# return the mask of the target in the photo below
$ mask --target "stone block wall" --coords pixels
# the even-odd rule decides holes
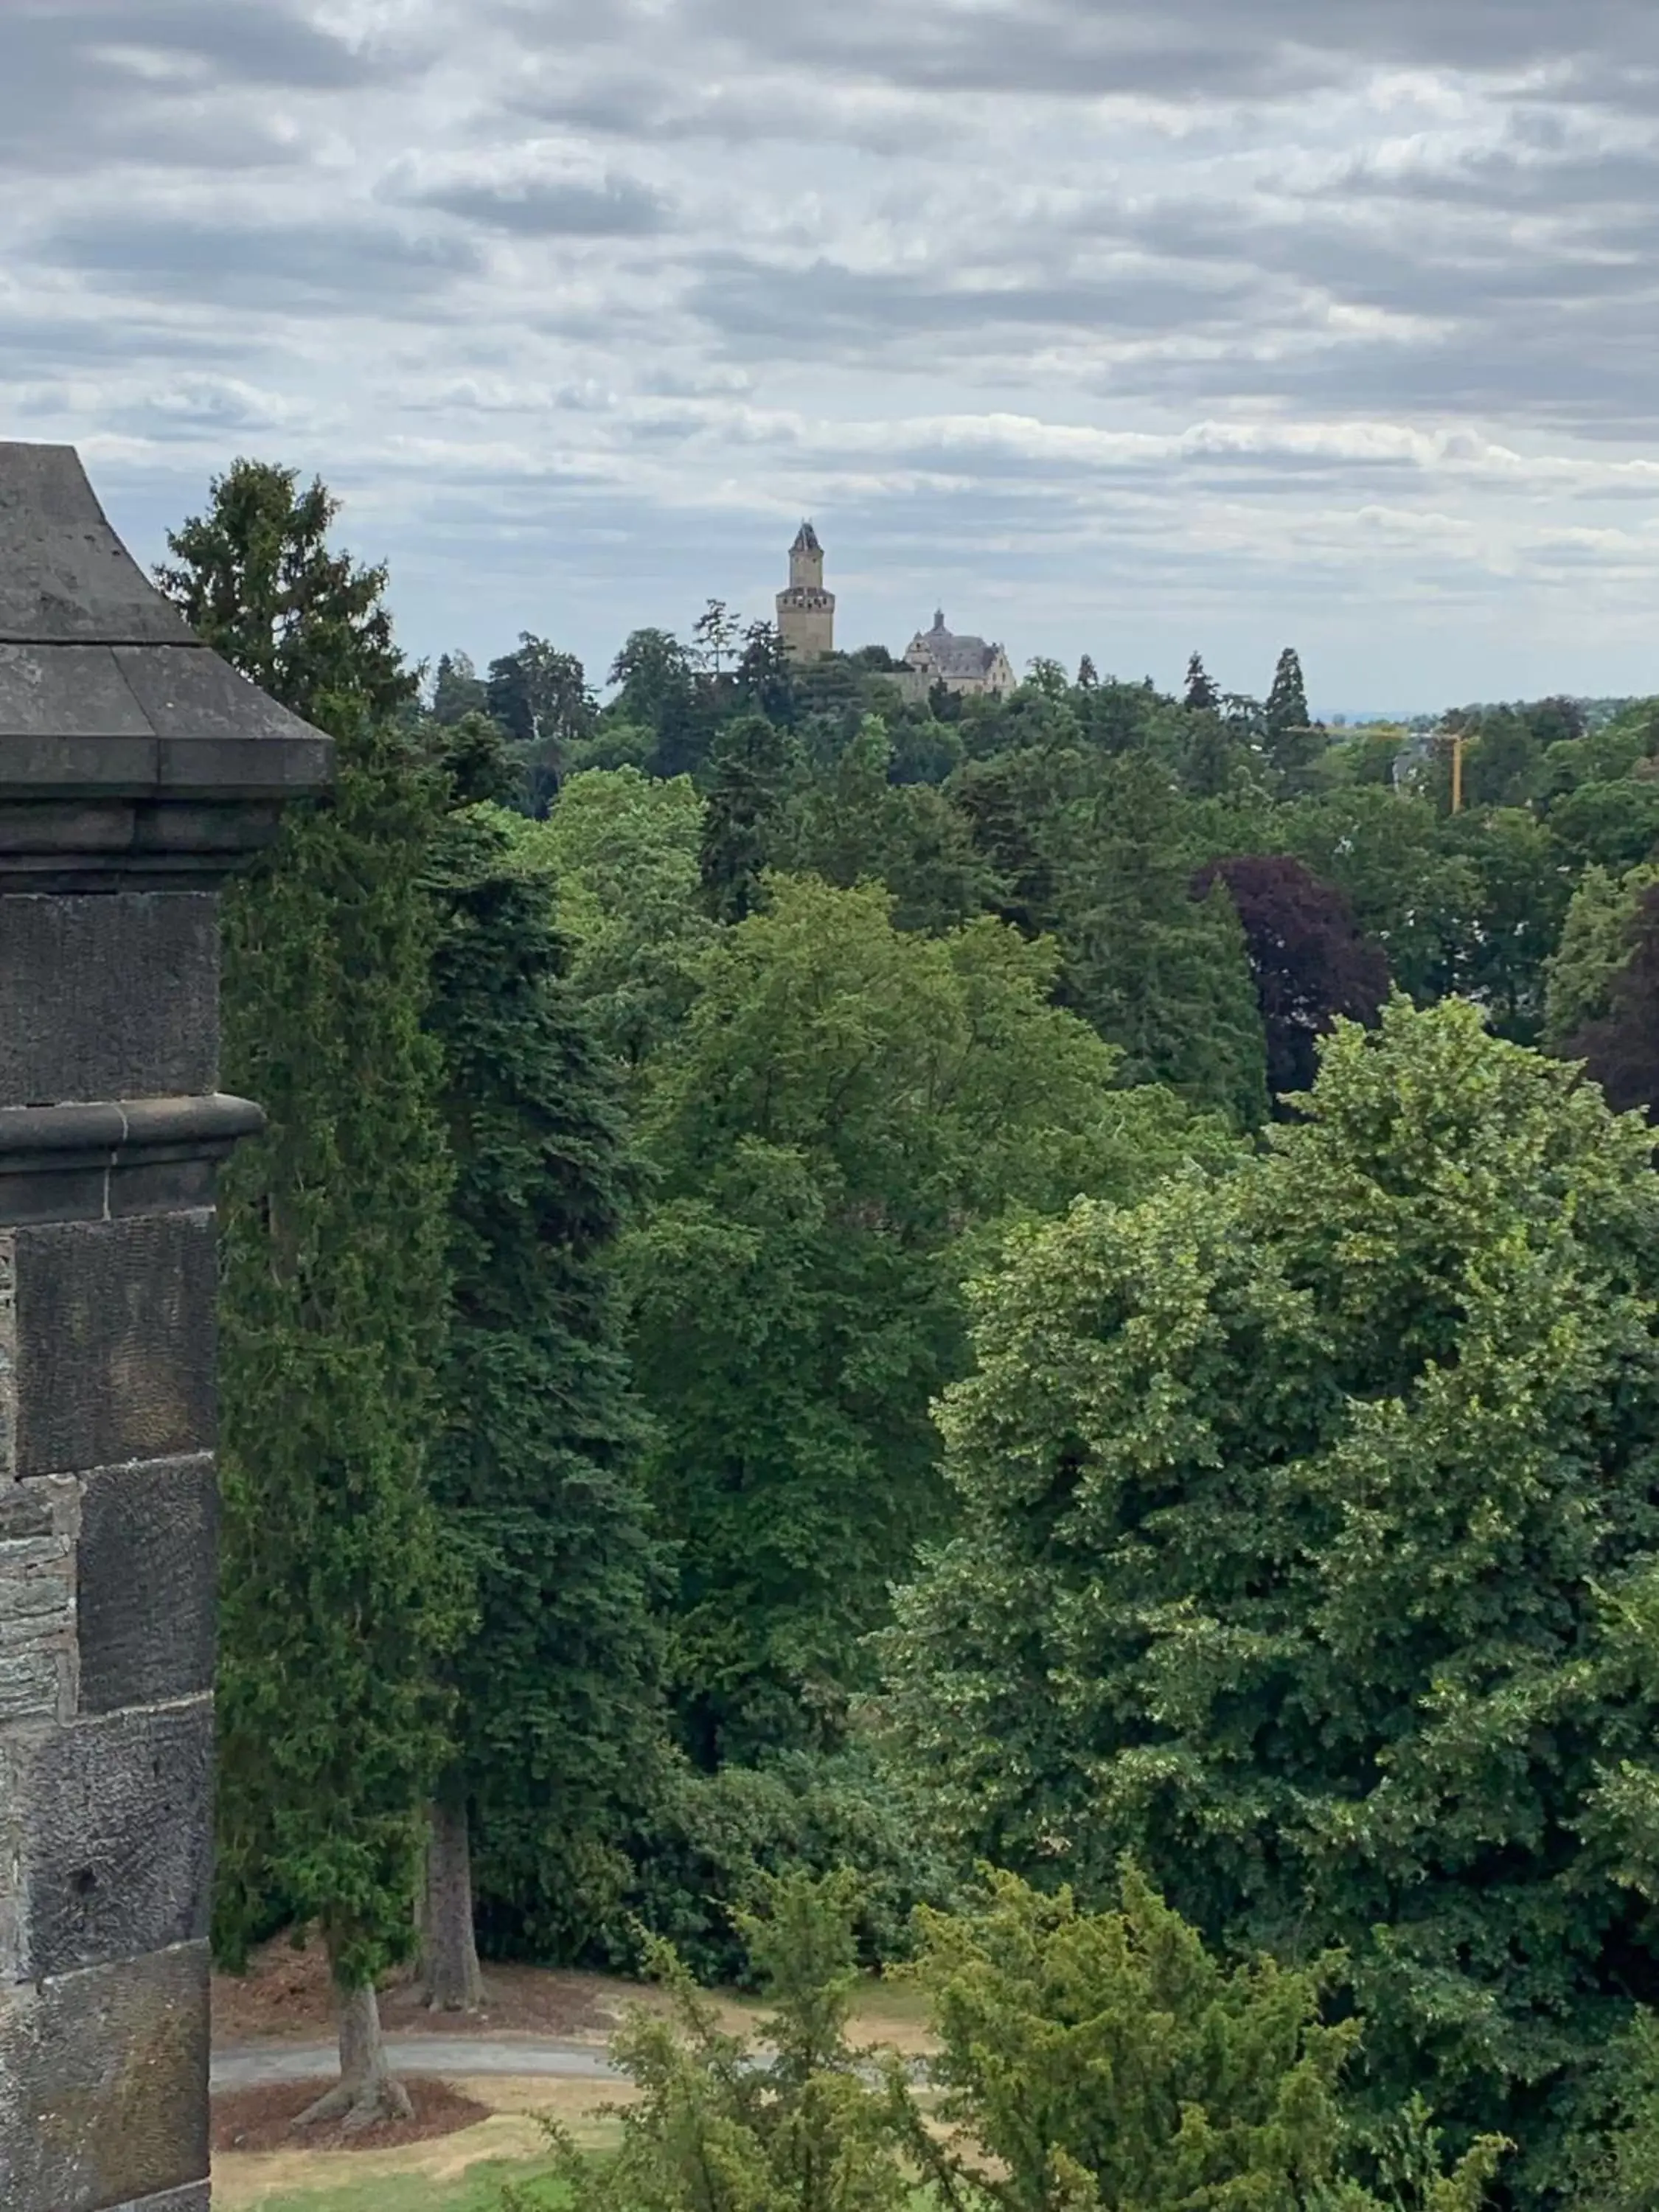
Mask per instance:
[[[208,2203],[208,1925],[211,1848],[216,1541],[214,1200],[218,1164],[262,1119],[255,1107],[218,1095],[218,893],[223,879],[275,836],[284,803],[327,785],[332,745],[219,659],[151,585],[112,532],[72,448],[0,442],[0,2212],[204,2212]]]
[[[216,1095],[217,927],[211,895],[118,887],[89,894],[0,891],[0,2206],[10,2212],[201,2212],[207,2203],[208,1921],[210,1886],[216,1568],[214,1179],[218,1160],[258,1119],[252,1108]]]

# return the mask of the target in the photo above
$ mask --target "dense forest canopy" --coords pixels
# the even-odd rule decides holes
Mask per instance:
[[[229,939],[230,1056],[274,1121],[229,1187],[223,1949],[302,1917],[327,1930],[344,2003],[410,1945],[422,1845],[426,1967],[435,2002],[473,2002],[483,1953],[631,1964],[665,1938],[700,1975],[799,1974],[750,1908],[769,1894],[823,1966],[796,2086],[836,2067],[831,1959],[922,1957],[978,2137],[1016,2178],[1024,2153],[985,2055],[1018,2072],[1084,1985],[1133,2044],[1139,1991],[1173,1974],[1180,2075],[1218,2130],[1191,2172],[1234,2195],[1148,2196],[1170,2140],[1150,2103],[1118,2105],[1116,2150],[1040,2069],[1018,2078],[1055,2130],[1018,2205],[1364,2203],[1415,2145],[1394,2205],[1475,2206],[1492,2185],[1518,2208],[1607,2202],[1659,2122],[1659,700],[1476,703],[1415,726],[1321,726],[1296,652],[1267,648],[1261,699],[1220,690],[1195,652],[1181,692],[1042,661],[1006,696],[907,696],[879,648],[800,662],[714,600],[685,635],[630,633],[600,682],[542,635],[416,676],[397,655],[379,570],[328,550],[331,502],[283,471],[240,463],[177,538],[168,586],[225,652],[342,734],[343,776],[237,896]],[[850,2100],[870,2203],[897,2203],[880,2110]],[[795,2154],[725,2076],[758,2176]],[[672,2142],[645,2128],[628,2155],[670,2206]],[[641,2046],[660,2085],[702,2046],[694,1992],[686,2046]],[[1205,2071],[1222,2038],[1255,2053],[1225,2098]],[[374,1672],[330,1624],[348,1607],[380,1656]],[[939,2203],[982,2201],[940,2167]]]

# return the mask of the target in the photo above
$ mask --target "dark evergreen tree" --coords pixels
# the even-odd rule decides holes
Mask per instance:
[[[524,633],[516,651],[490,664],[485,702],[489,714],[501,724],[518,749],[527,809],[538,819],[544,816],[565,775],[570,749],[592,735],[598,714],[581,661],[532,634]]]
[[[1087,798],[1049,823],[1042,841],[1054,856],[1054,927],[1065,951],[1064,996],[1125,1054],[1126,1075],[1133,1081],[1167,1083],[1194,1105],[1218,1108],[1242,1127],[1258,1124],[1267,1111],[1264,1036],[1238,919],[1224,890],[1195,902],[1190,895],[1193,856],[1182,802],[1161,769],[1142,754],[1099,763]]]
[[[1300,659],[1294,648],[1286,647],[1279,658],[1266,706],[1266,728],[1270,743],[1291,732],[1306,729],[1311,724]]]
[[[362,566],[327,543],[339,506],[319,478],[301,493],[298,471],[240,458],[210,485],[209,510],[167,535],[173,562],[157,568],[157,580],[200,634],[240,671],[283,703],[316,720],[330,701],[349,702],[346,717],[389,715],[413,698],[416,686],[393,639],[391,616],[382,599],[387,574],[384,566]]]
[[[1080,659],[1076,679],[1076,687],[1080,690],[1092,690],[1097,687],[1099,681],[1098,672],[1091,656],[1085,653]]]
[[[483,713],[488,710],[487,684],[478,677],[470,657],[462,651],[441,655],[437,665],[431,710],[432,719],[442,726],[453,726],[471,714]]]
[[[1220,798],[1226,793],[1243,756],[1218,713],[1206,710],[1194,714],[1182,764],[1182,787],[1192,796],[1201,799]]]
[[[1361,935],[1344,895],[1295,859],[1281,854],[1251,854],[1210,864],[1195,878],[1195,893],[1206,896],[1218,879],[1224,884],[1240,919],[1266,1036],[1268,1093],[1272,1102],[1311,1089],[1318,1069],[1317,1045],[1340,1016],[1374,1024],[1389,991],[1388,963],[1381,950]]]
[[[779,727],[793,727],[797,713],[793,664],[775,625],[763,621],[752,623],[744,633],[742,654],[736,671],[738,693],[751,710],[761,714]]]
[[[706,604],[704,611],[693,624],[694,651],[703,670],[717,679],[723,672],[727,660],[735,658],[742,635],[739,619],[732,614],[726,602],[712,598]]]
[[[607,1252],[623,1219],[633,1179],[612,1073],[566,981],[550,881],[470,799],[491,797],[509,764],[490,759],[485,724],[478,743],[447,757],[459,807],[439,840],[428,879],[441,915],[428,1026],[443,1050],[448,1126],[457,1176],[450,1218],[453,1304],[434,1460],[434,1492],[451,1539],[471,1565],[477,1617],[453,1666],[456,1749],[434,1804],[425,1927],[428,1998],[446,2009],[478,2002],[472,1881],[486,1930],[545,1952],[579,1950],[623,1883],[620,1838],[649,1796],[663,1739],[652,1596],[658,1568],[637,1477],[641,1434],[609,1288]]]
[[[1184,704],[1191,711],[1213,713],[1218,711],[1221,703],[1220,696],[1208,674],[1201,656],[1196,651],[1190,656],[1187,674]]]
[[[1308,787],[1312,769],[1324,747],[1324,732],[1312,724],[1299,658],[1293,648],[1287,648],[1280,654],[1263,714],[1263,746],[1282,795],[1291,796]]]
[[[776,862],[787,805],[799,761],[791,739],[761,715],[749,714],[724,726],[716,738],[709,763],[710,778],[701,857],[701,872],[707,908],[716,921],[739,921],[756,908],[762,875]]]
[[[383,578],[325,545],[333,504],[320,483],[296,502],[294,472],[241,461],[214,489],[210,510],[173,535],[165,584],[208,641],[339,741],[336,787],[325,800],[289,810],[275,849],[225,901],[224,1059],[227,1080],[266,1106],[268,1132],[238,1153],[222,1183],[223,1559],[217,1940],[233,1961],[278,1911],[321,1928],[340,2002],[341,2086],[313,2110],[363,2124],[409,2108],[380,2046],[375,1978],[410,1948],[423,1808],[445,1751],[437,1665],[459,1628],[465,1599],[428,1497],[427,1463],[447,1303],[445,1216],[451,1175],[436,1103],[438,1053],[420,1030],[429,978],[430,906],[421,883],[442,795],[385,717],[410,693],[380,596]]]

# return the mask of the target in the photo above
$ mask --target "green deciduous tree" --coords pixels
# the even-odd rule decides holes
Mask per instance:
[[[895,918],[901,927],[940,930],[958,927],[981,911],[993,886],[990,871],[975,848],[969,821],[943,793],[928,785],[891,782],[892,744],[884,720],[868,715],[830,773],[800,794],[783,842],[790,869],[817,875],[844,889],[865,880],[883,882],[893,895]]]
[[[973,1845],[1005,1863],[1105,1885],[1112,1854],[1128,1848],[1211,1939],[1287,1953],[1344,1943],[1369,2023],[1362,2084],[1382,2108],[1421,2085],[1463,2141],[1495,2124],[1522,2145],[1517,2198],[1542,2203],[1557,2181],[1563,2119],[1607,2035],[1656,1984],[1653,1748],[1659,1717],[1650,1581],[1659,1459],[1659,1185],[1640,1123],[1615,1121],[1573,1072],[1488,1036],[1464,1004],[1418,1014],[1396,1001],[1378,1035],[1339,1030],[1303,1124],[1226,1182],[1179,1181],[1128,1212],[1088,1205],[1026,1240],[980,1297],[977,1372],[947,1396],[948,1471],[966,1517],[963,1533],[902,1601],[890,1656],[895,1724]]]
[[[1055,955],[988,921],[936,939],[896,930],[884,891],[773,878],[766,910],[723,933],[707,959],[697,1005],[651,1070],[642,1136],[659,1177],[656,1206],[629,1247],[640,1382],[659,1425],[655,1485],[666,1529],[682,1542],[677,1637],[680,1714],[687,1741],[703,1765],[787,1741],[836,1740],[848,1688],[861,1671],[857,1639],[884,1613],[885,1587],[939,1521],[940,1498],[927,1402],[962,1358],[959,1285],[969,1233],[1016,1206],[1054,1211],[1080,1189],[1127,1192],[1215,1133],[1191,1127],[1168,1094],[1115,1089],[1116,1059],[1081,1022],[1047,1004]]]
[[[592,735],[598,714],[581,661],[532,633],[523,633],[516,651],[491,663],[486,690],[486,708],[517,747],[528,811],[538,817],[545,813],[568,769],[571,753]]]
[[[1642,894],[1659,879],[1659,870],[1648,866],[1618,873],[1594,865],[1586,870],[1574,891],[1555,950],[1545,965],[1546,999],[1542,1042],[1547,1049],[1560,1054],[1589,1025],[1605,1021],[1612,1012],[1615,983],[1634,952],[1637,916]]]
[[[449,1215],[453,1299],[433,1468],[433,1491],[450,1540],[471,1567],[476,1619],[447,1672],[457,1694],[454,1747],[434,1804],[425,1927],[428,2001],[457,2010],[478,2002],[472,1871],[488,1925],[540,1951],[578,1949],[611,1905],[626,1873],[618,1842],[650,1792],[661,1739],[657,1637],[650,1616],[658,1571],[637,1480],[641,1438],[607,1274],[608,1250],[621,1226],[632,1176],[612,1071],[564,976],[565,954],[553,927],[553,888],[483,808],[464,804],[440,837],[427,875],[441,917],[428,1027],[443,1050],[446,1112],[457,1178]],[[473,775],[456,795],[488,797]]]
[[[657,781],[632,767],[583,772],[566,783],[545,823],[504,823],[520,847],[550,873],[557,888],[559,923],[573,945],[571,988],[590,1013],[604,1046],[629,1070],[636,1071],[682,1022],[697,991],[697,960],[716,932],[701,896],[700,862],[705,810],[688,777]]]
[[[1255,839],[1277,841],[1347,896],[1360,930],[1383,947],[1395,985],[1422,1006],[1463,988],[1480,933],[1485,895],[1481,877],[1467,848],[1455,847],[1432,805],[1422,796],[1362,785],[1297,800],[1252,827]],[[1234,849],[1250,849],[1248,839]]]

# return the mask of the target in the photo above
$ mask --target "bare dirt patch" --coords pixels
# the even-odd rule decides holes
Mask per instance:
[[[438,2079],[411,2077],[405,2081],[414,2108],[414,2118],[350,2134],[334,2125],[295,2132],[292,2124],[331,2084],[322,2081],[219,2093],[212,2100],[212,2147],[216,2154],[231,2152],[378,2150],[432,2140],[466,2130],[489,2117],[489,2107]]]
[[[395,1978],[381,1990],[381,2020],[386,2033],[488,2034],[532,2033],[568,2041],[604,2043],[630,1993],[626,1985],[603,1977],[508,1963],[485,1964],[486,2003],[481,2011],[465,2015],[428,2011],[412,1974]],[[214,2045],[221,2049],[267,2040],[327,2040],[334,2030],[334,2013],[326,1960],[321,1945],[313,1941],[297,1949],[288,1938],[278,1938],[255,1954],[246,1976],[216,1975],[213,1984]]]

